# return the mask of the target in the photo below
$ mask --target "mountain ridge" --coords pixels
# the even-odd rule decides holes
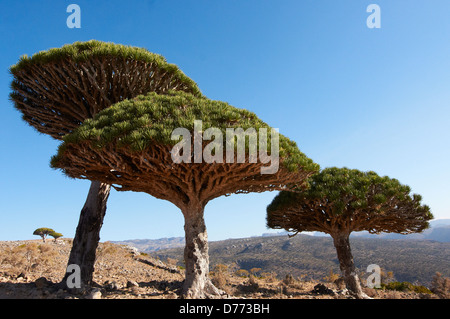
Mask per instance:
[[[405,235],[390,233],[385,233],[377,235],[364,232],[352,233],[351,237],[383,239],[398,239],[431,240],[441,242],[450,242],[450,219],[438,219],[430,222],[430,228],[426,230],[422,233]],[[128,245],[136,248],[143,252],[154,252],[165,249],[184,247],[184,237],[163,237],[165,238],[153,239],[132,239],[117,241],[109,241],[113,243]],[[243,237],[244,238],[272,237],[277,236],[287,235],[288,231],[282,231],[277,233],[264,233],[259,236]],[[318,237],[329,235],[317,232],[312,232],[310,233],[306,233],[306,235]],[[224,240],[243,239],[241,238],[229,238]]]
[[[331,237],[298,234],[294,237],[280,236],[259,237],[227,240],[211,242],[209,250],[211,269],[217,264],[234,265],[235,268],[249,270],[253,268],[261,268],[263,272],[272,272],[281,278],[290,275],[311,280],[322,280],[331,273],[340,274],[338,261]],[[450,243],[425,240],[387,239],[378,239],[353,237],[350,241],[355,262],[358,272],[363,275],[370,264],[378,264],[384,272],[393,272],[395,281],[407,281],[413,283],[418,283],[429,286],[436,271],[446,277],[450,277]],[[183,265],[183,247],[161,250],[151,253],[163,260],[168,258],[178,260],[178,265]]]
[[[211,241],[209,250],[211,265],[211,269],[218,264],[235,265],[239,268],[249,270],[253,268],[260,268],[266,272],[274,272],[279,276],[292,275],[316,280],[325,278],[331,272],[340,273],[336,252],[330,236],[322,233],[299,234],[292,238],[287,237],[288,231],[276,233],[267,233],[257,236]],[[374,235],[366,232],[352,233],[351,238],[351,244],[356,266],[363,274],[369,264],[378,264],[385,272],[392,271],[397,281],[419,282],[428,286],[436,272],[441,272],[445,277],[450,277],[450,219],[432,221],[429,229],[420,234],[401,235],[397,234],[386,234]],[[118,244],[123,244],[135,247],[142,252],[153,255],[163,260],[170,258],[178,261],[178,265],[183,266],[184,237],[172,237],[157,239],[140,239],[112,242]]]

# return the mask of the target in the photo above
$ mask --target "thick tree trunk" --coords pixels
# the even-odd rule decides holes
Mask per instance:
[[[357,298],[360,299],[364,299],[368,297],[362,290],[359,278],[357,274],[352,255],[351,250],[349,238],[349,233],[340,233],[332,235],[334,241],[334,245],[336,249],[338,258],[340,265],[340,269],[342,273],[344,281],[349,292]]]
[[[203,207],[199,206],[193,208],[189,208],[183,211],[185,219],[185,237],[186,243],[184,253],[185,267],[186,265],[185,276],[185,280],[182,293],[184,298],[195,299],[214,298],[218,298],[225,293],[216,288],[212,283],[209,277],[209,264],[208,241],[206,227],[204,220]]]
[[[69,258],[68,265],[78,265],[80,270],[80,278],[81,288],[71,288],[72,291],[81,293],[89,289],[92,284],[96,252],[100,238],[100,232],[106,211],[106,205],[110,192],[111,186],[94,180],[91,184],[87,198],[83,208],[80,213],[80,217]],[[61,283],[67,289],[67,280],[71,273],[68,272]]]

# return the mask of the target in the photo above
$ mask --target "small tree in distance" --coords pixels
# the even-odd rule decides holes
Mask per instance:
[[[64,235],[62,234],[54,231],[49,234],[49,235],[53,237],[54,238],[54,242],[56,242],[58,238],[62,237]]]
[[[44,244],[45,242],[46,237],[52,233],[55,233],[54,229],[48,228],[43,227],[45,228],[40,228],[36,229],[33,233],[33,235],[38,235],[42,237]]]
[[[297,233],[304,231],[317,231],[329,234],[333,239],[344,280],[348,290],[358,298],[367,298],[362,291],[359,279],[357,275],[350,246],[349,236],[352,231],[367,231],[371,233],[391,232],[405,234],[420,232],[429,227],[428,223],[433,217],[428,206],[421,204],[421,196],[416,194],[410,194],[410,187],[400,184],[398,180],[379,176],[374,172],[364,172],[343,168],[333,168],[325,169],[310,178],[308,190],[296,192],[283,191],[278,194],[267,208],[267,224],[269,228],[282,229]]]

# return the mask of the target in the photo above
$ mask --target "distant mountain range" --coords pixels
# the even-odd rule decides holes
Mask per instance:
[[[394,233],[384,233],[377,235],[366,232],[362,232],[352,233],[352,237],[371,238],[396,239],[406,239],[410,240],[414,239],[421,240],[431,240],[441,242],[450,242],[450,219],[440,219],[438,220],[434,220],[430,222],[430,228],[421,233],[415,233],[407,235],[403,235]],[[318,233],[314,235],[319,235]],[[320,235],[325,235],[324,233]]]
[[[368,232],[364,232],[352,233],[352,237],[385,239],[405,239],[432,240],[440,242],[450,242],[450,219],[440,219],[438,220],[434,220],[430,222],[430,228],[426,230],[422,233],[405,235],[390,233],[385,233],[378,235],[369,234]],[[142,252],[154,252],[165,249],[184,247],[184,237],[170,237],[172,238],[150,239],[136,239],[120,241],[112,241],[115,243],[129,245],[135,247]],[[265,233],[260,236],[264,237],[281,236],[289,234],[286,232],[280,232],[278,233]],[[325,234],[317,232],[307,233],[307,235],[315,236],[329,236]]]
[[[119,241],[112,241],[112,243],[127,245],[132,246],[136,248],[142,252],[155,252],[163,249],[167,249],[180,247],[184,247],[185,243],[184,237],[171,237],[173,238],[149,239],[138,239]]]
[[[255,237],[217,241],[210,242],[210,259],[212,268],[215,264],[233,264],[242,269],[260,268],[265,272],[274,272],[279,276],[290,274],[295,276],[321,280],[331,272],[340,273],[339,265],[331,237],[316,233],[310,234],[300,234],[290,239],[285,232],[278,234],[265,234]],[[432,278],[437,271],[450,278],[450,220],[436,220],[431,223],[431,228],[421,234],[401,235],[389,234],[373,235],[366,233],[356,233],[351,238],[352,250],[356,265],[363,273],[369,264],[377,264],[384,270],[393,272],[396,280],[401,281],[418,282],[425,285],[430,285]],[[143,252],[149,253],[164,260],[170,257],[178,260],[181,266],[183,260],[184,238],[180,237],[152,240],[131,240],[115,242],[132,246]]]
[[[323,280],[331,271],[336,274],[340,273],[336,252],[331,237],[298,234],[292,238],[285,236],[264,236],[211,242],[209,250],[211,269],[217,264],[234,265],[238,269],[262,268],[262,272],[274,272],[280,279],[289,274],[295,277],[302,277],[309,279]],[[450,243],[427,240],[390,239],[382,238],[362,238],[358,236],[351,238],[351,246],[356,266],[360,273],[364,273],[370,264],[377,264],[386,272],[393,272],[395,281],[416,282],[430,287],[433,276],[439,271],[444,277],[450,277]],[[169,257],[179,261],[179,265],[183,265],[183,247],[155,251],[150,254],[164,261]]]

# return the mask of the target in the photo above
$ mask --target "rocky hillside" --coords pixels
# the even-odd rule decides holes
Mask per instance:
[[[450,242],[450,219],[438,219],[430,222],[430,228],[421,233],[405,235],[395,234],[386,234],[374,235],[367,232],[362,232],[352,233],[351,237],[363,238],[384,239],[422,240],[429,240],[441,242]],[[136,239],[120,241],[111,241],[114,243],[128,245],[138,248],[141,251],[149,253],[167,249],[184,247],[184,237],[170,237],[172,238],[148,239]],[[270,237],[275,236],[278,234],[270,233],[266,233],[260,237]],[[322,233],[314,232],[311,235],[320,237],[326,235]],[[287,232],[281,232],[277,235],[287,235]]]
[[[94,280],[97,284],[98,291],[90,297],[101,297],[110,299],[137,298],[161,298],[168,299],[177,298],[177,292],[184,278],[183,273],[178,269],[150,256],[140,254],[135,248],[106,242],[99,245],[95,267]],[[71,239],[59,239],[56,243],[49,240],[45,243],[39,240],[19,241],[8,241],[0,242],[0,299],[7,298],[79,298],[79,296],[73,296],[62,289],[58,288],[56,284],[63,278],[71,247]]]
[[[265,272],[274,272],[282,277],[288,275],[303,277],[310,280],[319,280],[327,276],[330,272],[339,273],[339,265],[331,237],[321,237],[300,234],[292,238],[286,236],[271,236],[224,240],[210,243],[210,260],[212,264],[228,264],[235,263],[239,268],[249,270],[253,268],[260,268]],[[423,240],[383,239],[351,237],[351,242],[355,263],[358,268],[363,274],[369,264],[377,264],[386,272],[393,272],[394,280],[400,281],[417,282],[425,286],[429,286],[435,273],[439,272],[448,277],[450,276],[450,243]],[[181,247],[176,249],[160,250],[154,253],[162,259],[170,258],[182,261],[183,251]]]
[[[367,232],[359,232],[353,234],[354,237],[373,238],[380,239],[378,238],[389,239],[396,239],[419,240],[429,240],[441,242],[450,242],[450,219],[438,219],[430,222],[430,228],[425,230],[421,233],[416,233],[405,235],[398,234],[394,233],[385,233],[378,235],[370,234]]]
[[[10,298],[19,299],[72,299],[76,298],[107,299],[178,299],[184,278],[184,271],[175,265],[176,260],[168,259],[160,260],[154,255],[139,252],[136,248],[106,242],[99,245],[95,267],[94,280],[96,284],[90,294],[83,296],[75,296],[60,288],[58,284],[64,274],[71,246],[71,239],[60,239],[56,242],[50,241],[44,242],[37,240],[0,242],[0,299]],[[219,264],[211,268],[211,277],[215,285],[227,292],[229,298],[272,299],[344,299],[349,298],[339,281],[333,283],[335,278],[331,276],[328,281],[307,280],[293,276],[280,277],[273,273],[264,272],[260,269],[253,269],[250,274],[244,270],[237,268],[235,264]],[[437,298],[439,296],[425,291],[407,291],[379,290],[364,288],[367,294],[375,299],[397,298],[402,299]],[[265,250],[265,245],[254,247],[251,241],[236,241],[233,245],[242,251]]]

